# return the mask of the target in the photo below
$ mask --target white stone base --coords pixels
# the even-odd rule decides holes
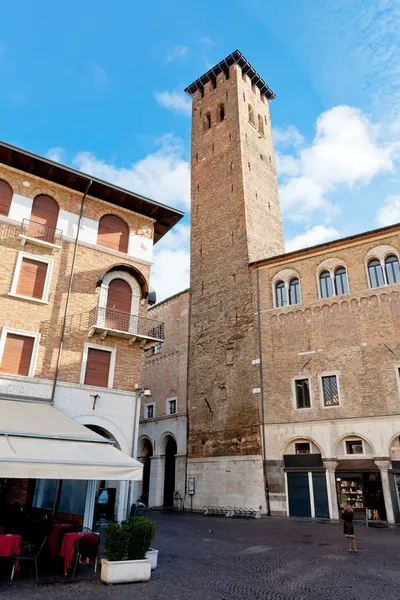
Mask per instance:
[[[101,577],[101,581],[108,584],[144,582],[149,581],[151,574],[151,560],[147,559],[142,560],[110,561],[102,558]]]
[[[266,512],[266,502],[264,489],[262,460],[261,456],[230,456],[208,458],[188,459],[187,476],[195,478],[195,494],[193,498],[193,509],[198,510],[206,506],[245,507],[258,510],[261,505],[261,512]],[[185,508],[190,508],[190,499],[186,499]]]

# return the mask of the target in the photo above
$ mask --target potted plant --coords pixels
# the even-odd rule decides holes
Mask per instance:
[[[146,558],[146,554],[150,548],[153,539],[155,535],[155,523],[146,517],[132,517],[128,520],[120,523],[111,523],[105,529],[105,559],[102,560],[101,579],[104,583],[114,583],[141,582],[150,580],[152,562],[150,558]]]

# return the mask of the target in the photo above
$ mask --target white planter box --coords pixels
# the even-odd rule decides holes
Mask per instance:
[[[158,553],[159,551],[154,549],[150,549],[146,554],[146,558],[151,560],[151,570],[153,570],[157,568],[158,557]]]
[[[151,568],[152,564],[151,560],[146,558],[142,560],[114,561],[109,561],[105,559],[101,560],[102,565],[101,570],[101,581],[108,584],[125,583],[142,582],[149,581],[151,574]]]

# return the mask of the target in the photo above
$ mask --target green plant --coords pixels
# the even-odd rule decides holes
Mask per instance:
[[[146,554],[150,547],[155,535],[155,523],[146,517],[131,517],[128,521],[124,521],[120,523],[110,523],[105,529],[105,555],[108,561],[138,560],[144,559]]]

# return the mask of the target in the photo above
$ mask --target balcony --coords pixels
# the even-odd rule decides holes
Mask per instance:
[[[23,219],[19,236],[22,240],[23,245],[27,242],[42,246],[46,246],[53,249],[61,249],[61,244],[62,230],[54,228],[38,222],[26,219]]]
[[[91,337],[96,333],[100,333],[103,340],[107,335],[117,337],[128,339],[130,344],[134,344],[137,341],[141,342],[141,347],[146,350],[164,341],[164,323],[157,319],[150,319],[136,315],[122,312],[112,309],[97,307],[90,311],[89,316],[89,332],[88,336]]]

